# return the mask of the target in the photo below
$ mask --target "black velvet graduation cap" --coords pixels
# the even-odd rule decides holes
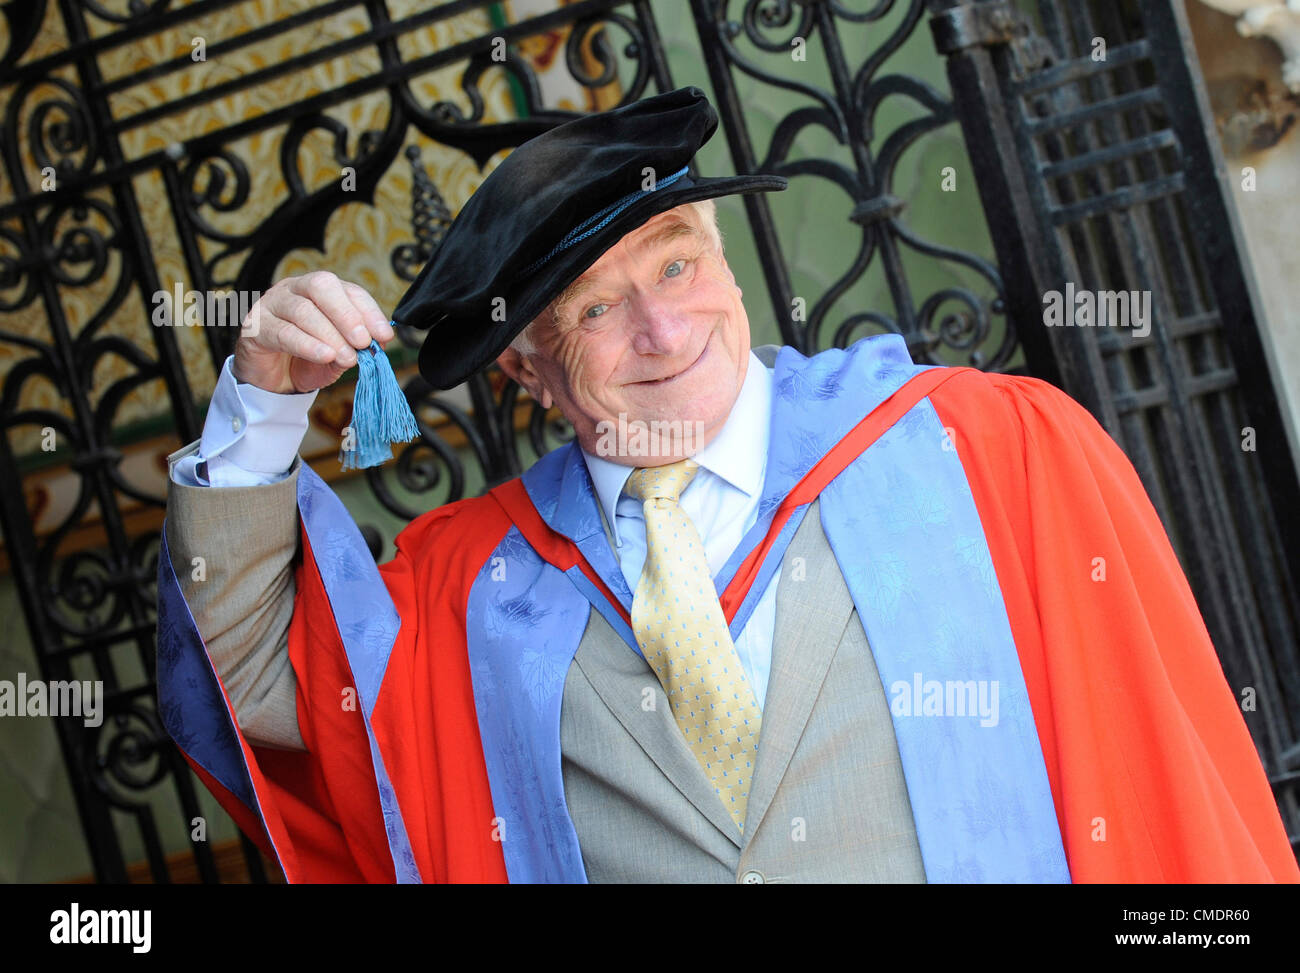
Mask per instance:
[[[546,306],[626,234],[660,213],[689,202],[723,195],[786,189],[785,177],[762,175],[693,179],[687,168],[697,151],[715,132],[719,118],[699,87],[687,86],[603,112],[584,115],[544,132],[517,147],[474,192],[393,313],[393,322],[429,331],[418,356],[421,374],[434,388],[450,389],[495,359]],[[653,171],[653,189],[645,190],[647,166]]]

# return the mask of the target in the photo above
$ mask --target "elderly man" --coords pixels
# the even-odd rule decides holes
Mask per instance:
[[[714,222],[714,196],[784,188],[774,176],[692,180],[685,166],[718,123],[702,93],[691,87],[565,124],[521,146],[483,183],[393,317],[431,330],[420,355],[423,375],[445,389],[494,359],[542,405],[559,407],[576,438],[503,487],[418,517],[398,538],[395,560],[376,569],[342,505],[296,456],[313,391],[334,381],[392,327],[364,290],[319,272],[272,287],[222,375],[201,441],[176,455],[160,576],[159,680],[162,718],[204,781],[295,881],[1274,881],[1300,878],[1259,760],[1172,550],[1131,465],[1082,407],[1042,381],[914,365],[897,335],[804,357],[790,348],[750,348],[749,321]]]

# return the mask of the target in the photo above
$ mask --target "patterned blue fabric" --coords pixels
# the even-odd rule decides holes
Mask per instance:
[[[1070,882],[1051,792],[1019,660],[991,556],[961,464],[929,400],[921,400],[820,494],[822,524],[863,624],[888,699],[928,882]]]
[[[400,618],[364,540],[342,502],[311,468],[303,464],[298,479],[298,502],[303,524],[308,536],[353,676],[369,743],[385,827],[398,883],[417,883],[421,881],[400,809],[371,725],[371,717],[390,654],[400,627]]]
[[[852,428],[913,376],[934,366],[919,366],[912,362],[901,336],[887,335],[856,342],[849,350],[829,349],[808,359],[787,345],[778,350],[773,382],[773,416],[767,469],[757,520],[718,575],[715,586],[721,595],[743,562],[766,536],[777,508],[796,485]],[[800,506],[780,532],[730,627],[734,639],[742,631],[773,574],[779,570],[785,553],[808,507]]]
[[[586,463],[575,441],[549,452],[520,477],[530,498],[544,521],[553,529],[573,541],[587,560],[609,587],[625,608],[630,611],[632,595],[604,531],[598,502]]]
[[[1008,619],[966,476],[928,401],[922,400],[822,493],[822,522],[867,633],[886,690],[929,882],[1069,882],[1052,797]],[[559,745],[559,710],[565,676],[584,630],[589,606],[595,606],[638,653],[631,630],[576,567],[565,580],[512,531],[495,554],[516,587],[489,586],[490,567],[481,572],[470,598],[469,649],[480,723],[497,814],[526,828],[528,848],[504,846],[511,881],[584,880],[575,834],[564,806]],[[780,349],[775,366],[771,445],[758,520],[714,581],[720,593],[767,531],[776,508],[805,474],[866,415],[925,367],[912,362],[901,336],[884,335],[806,358],[788,346]],[[543,520],[575,544],[628,610],[632,597],[603,532],[593,487],[578,448],[573,443],[550,453],[522,476],[525,487]],[[965,703],[966,682],[986,687],[986,702],[996,685],[999,709],[990,726],[980,716],[924,715],[929,684],[959,684],[952,703]],[[734,638],[742,629],[808,508],[802,505],[783,529],[731,627]],[[541,667],[553,692],[542,708],[509,704],[533,689],[524,675]],[[912,716],[896,686],[916,684],[918,716]]]
[[[398,615],[363,538],[337,496],[305,463],[299,473],[298,504],[356,684],[357,695],[369,740],[384,821],[398,882],[407,883],[421,881],[392,786],[369,721],[398,628]],[[159,562],[158,668],[157,672],[160,714],[165,728],[181,748],[264,821],[235,732],[235,722],[170,562],[164,529]]]
[[[581,883],[586,877],[576,833],[567,811],[561,771],[560,714],[564,683],[589,615],[589,602],[565,574],[541,559],[515,527],[509,529],[472,584],[467,610],[467,635],[476,712],[505,864],[510,882]]]

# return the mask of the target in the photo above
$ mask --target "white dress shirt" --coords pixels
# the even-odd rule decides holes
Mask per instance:
[[[308,413],[317,393],[276,394],[236,380],[231,371],[232,357],[225,362],[208,410],[198,452],[181,458],[172,467],[171,477],[181,485],[222,487],[263,485],[286,477],[308,427]],[[744,383],[733,409],[716,437],[692,457],[701,467],[679,500],[701,536],[710,568],[715,576],[756,521],[768,453],[773,373],[751,352]],[[598,499],[615,541],[615,551],[630,590],[635,592],[646,555],[646,537],[641,502],[621,493],[633,469],[583,451]],[[770,670],[779,572],[775,573],[735,645],[761,709],[764,702]]]
[[[756,521],[764,479],[770,432],[772,373],[751,351],[744,383],[731,412],[715,438],[691,457],[700,467],[680,498],[680,506],[700,532],[708,563],[715,577]],[[621,493],[633,469],[582,450],[607,524],[611,525],[620,566],[631,591],[635,592],[646,555],[646,537],[642,502]],[[735,645],[759,705],[763,706],[770,671],[779,571],[773,576]]]

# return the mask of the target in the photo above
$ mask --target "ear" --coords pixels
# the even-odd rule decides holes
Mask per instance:
[[[550,409],[554,403],[550,391],[545,386],[540,375],[533,366],[529,356],[525,356],[513,347],[508,347],[497,357],[496,362],[508,376],[520,384],[545,409]]]

